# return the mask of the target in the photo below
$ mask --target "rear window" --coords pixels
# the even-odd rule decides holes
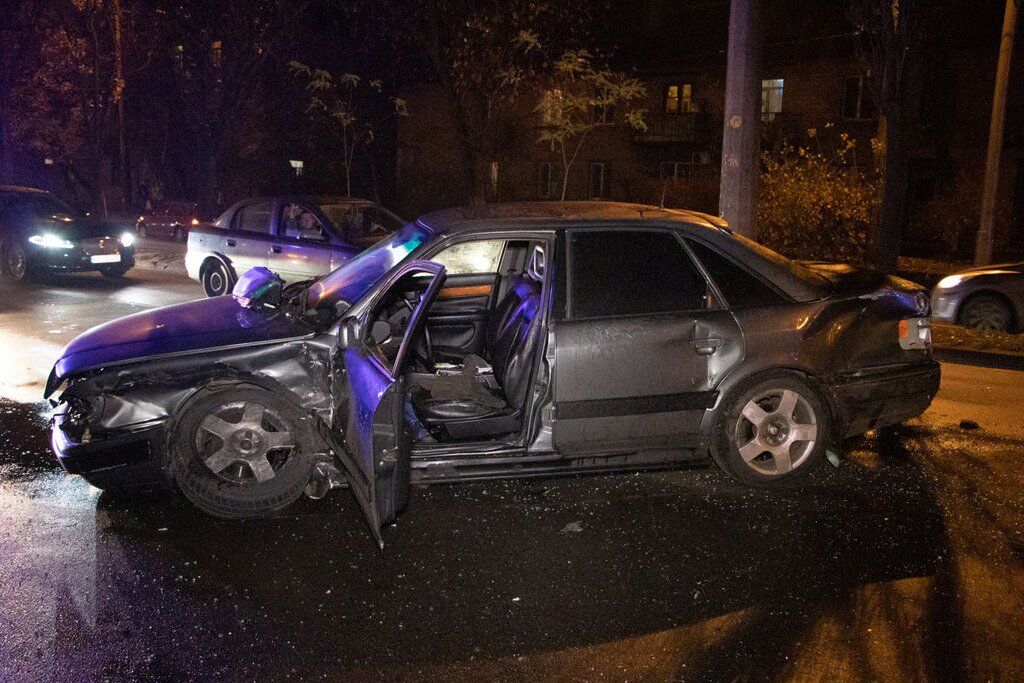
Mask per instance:
[[[571,316],[578,319],[624,315],[651,314],[704,309],[707,283],[678,239],[670,232],[598,230],[594,231],[572,231],[570,238],[570,278]]]
[[[726,299],[731,308],[772,305],[785,302],[783,298],[769,286],[732,260],[700,242],[693,240],[687,240],[698,259]]]

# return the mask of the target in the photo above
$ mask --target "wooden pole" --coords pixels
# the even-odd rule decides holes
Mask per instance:
[[[992,259],[996,196],[998,187],[1003,144],[1007,94],[1017,14],[1016,0],[1006,0],[1004,19],[993,101],[981,210],[979,230],[977,235],[974,262],[977,266],[990,263]]]
[[[755,209],[757,174],[757,157],[760,133],[760,71],[761,61],[760,0],[732,0],[730,9],[721,175],[719,209],[721,214],[738,233],[751,237],[756,236]]]

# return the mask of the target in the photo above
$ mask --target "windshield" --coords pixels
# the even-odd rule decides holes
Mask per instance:
[[[78,215],[78,211],[54,195],[47,193],[34,193],[25,201],[24,205],[29,213],[38,218],[54,218]]]
[[[400,231],[386,237],[371,247],[357,255],[310,287],[307,296],[307,309],[334,307],[340,300],[351,304],[361,297],[392,268],[405,260],[422,245],[426,242],[431,234],[428,229],[416,223],[407,225]]]

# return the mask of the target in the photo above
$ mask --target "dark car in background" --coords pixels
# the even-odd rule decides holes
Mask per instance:
[[[106,323],[68,344],[51,372],[45,395],[60,394],[52,428],[53,449],[64,467],[102,488],[170,483],[206,512],[231,519],[274,513],[308,493],[314,497],[347,480],[380,543],[380,529],[406,505],[410,484],[682,467],[710,456],[729,474],[750,485],[775,488],[797,484],[824,460],[826,448],[840,439],[921,415],[939,390],[939,365],[931,359],[927,293],[914,283],[847,266],[798,264],[733,233],[721,220],[704,214],[625,204],[583,202],[480,206],[429,214],[365,251],[323,278],[285,286],[266,269],[252,270],[239,281],[235,294],[153,310]]]
[[[979,267],[959,272],[943,278],[933,290],[931,303],[934,319],[977,329],[1008,332],[1021,332],[1024,321],[1024,262]]]
[[[286,282],[296,282],[329,273],[361,251],[402,226],[403,221],[386,209],[370,201],[328,196],[279,196],[257,198],[241,201],[229,208],[210,225],[201,225],[189,231],[185,263],[189,276],[201,282],[208,296],[219,296],[228,293],[238,278],[251,268],[261,266],[274,271]]]
[[[199,225],[201,221],[200,208],[197,202],[183,201],[168,201],[159,204],[152,209],[139,216],[136,223],[136,231],[140,237],[149,237],[184,242],[190,229]]]
[[[134,264],[134,233],[119,230],[76,209],[55,195],[42,190],[12,186],[0,186],[0,279],[10,282],[19,282],[50,272],[98,272],[108,277],[122,277]]]

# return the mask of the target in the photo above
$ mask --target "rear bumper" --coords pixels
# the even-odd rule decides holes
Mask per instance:
[[[844,378],[831,384],[829,388],[842,419],[844,437],[854,436],[872,429],[899,423],[921,415],[930,405],[938,391],[940,380],[940,365],[932,359],[925,363],[885,370],[867,375]]]
[[[81,475],[88,481],[99,488],[106,489],[159,485],[166,483],[164,451],[167,437],[166,426],[163,421],[148,423],[118,430],[101,436],[92,436],[86,440],[78,441],[69,434],[73,429],[65,430],[65,415],[59,411],[51,420],[51,447],[58,461],[68,473]]]

